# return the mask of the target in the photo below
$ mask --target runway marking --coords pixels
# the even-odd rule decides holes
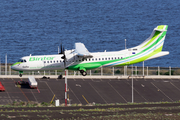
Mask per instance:
[[[180,91],[180,89],[174,85],[174,84],[170,82],[170,84],[171,84],[177,89]]]
[[[74,78],[72,79],[75,81],[76,81]]]
[[[5,83],[15,83],[13,82],[2,82]]]
[[[102,97],[94,87],[89,83],[91,86],[97,93],[104,101],[107,105],[107,103],[106,100]]]
[[[108,82],[109,85],[121,96],[119,97],[122,97],[126,103],[127,101],[126,100],[115,88]]]
[[[143,97],[135,88],[136,87],[133,87],[133,91],[134,89],[142,98],[148,102],[148,100]],[[128,83],[127,84],[128,84],[132,87],[133,86]]]
[[[88,105],[89,103],[86,98],[82,95],[82,96],[87,103]]]
[[[6,88],[6,92],[9,98],[11,103],[13,102]]]
[[[37,88],[38,93],[40,93],[40,90]]]
[[[23,93],[21,92],[8,92],[9,93]],[[32,93],[30,92],[23,92],[25,93]],[[39,93],[37,92],[32,92],[35,93]],[[6,91],[7,93],[7,89]]]
[[[28,101],[29,103],[29,99],[28,98],[22,90],[22,89],[18,87],[21,91],[25,97]]]
[[[79,102],[81,104],[82,104],[78,98],[70,87],[68,86],[71,91],[76,98]]]
[[[55,94],[54,93],[47,83],[48,82],[45,82],[48,87],[52,93],[54,96]],[[55,98],[57,99],[56,95]]]
[[[173,102],[173,100],[169,97],[160,89],[151,82],[151,83],[155,88],[156,86],[156,90],[157,89],[161,92],[169,99]]]
[[[33,90],[30,90],[34,97],[36,101],[37,102],[38,102],[33,92],[31,91]]]

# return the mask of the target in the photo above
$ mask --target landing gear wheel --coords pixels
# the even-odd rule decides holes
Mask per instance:
[[[80,71],[83,76],[86,76],[87,74],[88,73],[83,70]]]
[[[19,74],[20,77],[22,77],[22,74]]]

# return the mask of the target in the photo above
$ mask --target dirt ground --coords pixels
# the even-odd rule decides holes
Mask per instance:
[[[142,120],[149,119],[173,119],[177,120],[180,119],[180,103],[165,103],[163,104],[151,104],[131,105],[112,105],[104,106],[106,105],[100,106],[87,106],[67,107],[1,107],[0,110],[0,119],[3,120],[9,119],[18,120],[28,120],[26,119],[32,120],[30,119],[36,120],[36,119],[40,120],[41,119],[46,120],[44,119],[51,120],[74,120],[74,119],[78,120],[85,119],[89,120],[93,119],[98,120],[115,119],[113,120],[122,119],[138,119]]]

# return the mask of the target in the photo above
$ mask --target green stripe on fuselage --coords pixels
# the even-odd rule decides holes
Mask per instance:
[[[144,48],[145,47],[154,41],[158,36],[161,32],[160,31],[156,31],[154,34],[154,36],[149,40],[150,41],[141,48]]]
[[[90,69],[94,69],[102,66],[103,65],[119,61],[134,57],[138,55],[142,54],[153,47],[154,46],[166,35],[166,31],[164,32],[163,32],[161,36],[151,45],[145,49],[138,53],[134,55],[129,56],[122,59],[115,60],[101,61],[95,62],[85,63],[81,63],[80,65],[80,63],[76,65],[69,66],[68,69],[73,70],[77,70],[81,67],[86,69],[86,70]],[[156,51],[157,49],[155,51],[157,52],[153,52],[153,51],[149,54],[147,55],[132,61],[131,63],[133,64],[144,61],[146,59],[147,59],[153,55],[157,54],[157,53],[161,51],[162,49],[163,46],[160,47],[161,49],[160,51],[158,49],[158,52]],[[127,61],[126,63],[122,63],[122,64],[116,66],[122,66],[127,65]],[[130,64],[129,62],[128,64]]]
[[[12,66],[23,63],[21,62],[17,62],[12,65]]]

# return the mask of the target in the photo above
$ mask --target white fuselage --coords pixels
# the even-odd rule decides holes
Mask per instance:
[[[56,55],[49,55],[31,56],[26,56],[21,58],[21,60],[25,60],[27,62],[21,62],[21,64],[18,64],[14,66],[12,66],[12,70],[13,69],[20,71],[29,71],[38,70],[36,71],[43,70],[54,70],[65,69],[64,63],[64,59],[60,58],[64,55],[62,54],[58,54]],[[66,61],[66,67],[82,63],[96,62],[101,61],[106,61],[118,59],[124,59],[122,58],[127,57],[131,55],[132,55],[132,51],[129,52],[128,49],[125,50],[113,52],[98,52],[90,53],[94,56],[91,58],[83,59],[74,55],[70,56]],[[135,52],[137,52],[136,50]]]

